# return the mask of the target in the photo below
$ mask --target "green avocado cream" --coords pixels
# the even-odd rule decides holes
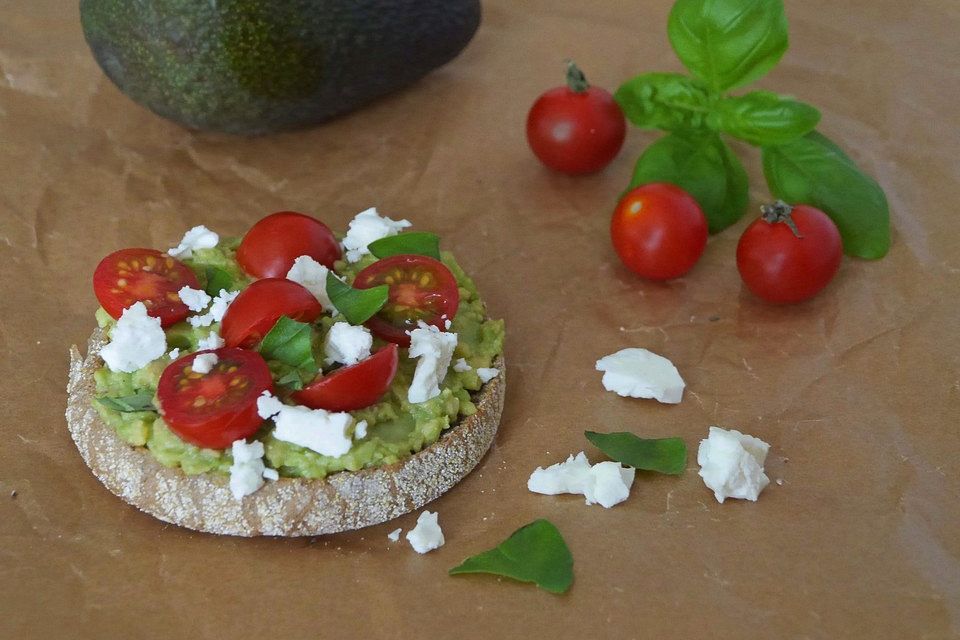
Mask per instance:
[[[369,424],[364,438],[354,439],[352,448],[340,457],[330,457],[273,437],[274,424],[267,420],[255,437],[265,444],[265,463],[286,477],[321,478],[344,469],[352,471],[394,463],[436,442],[443,431],[477,410],[470,397],[483,386],[475,369],[490,366],[503,347],[504,331],[503,321],[487,319],[484,305],[472,280],[464,273],[451,254],[444,252],[441,258],[457,279],[461,300],[450,330],[459,335],[453,361],[463,357],[472,368],[466,372],[449,369],[438,397],[416,405],[407,402],[407,392],[418,361],[408,357],[407,349],[401,348],[399,368],[389,391],[377,404],[351,413],[357,422],[364,420]],[[172,359],[165,355],[133,373],[112,372],[105,365],[95,372],[97,395],[94,405],[101,417],[128,444],[145,447],[158,461],[169,467],[180,467],[185,473],[228,472],[232,462],[231,450],[204,449],[185,442],[171,431],[153,407],[123,406],[123,399],[134,397],[146,398],[155,394],[160,375]],[[250,284],[235,260],[236,240],[225,239],[215,248],[195,251],[193,257],[184,261],[196,274],[203,287],[228,281],[236,291]],[[196,328],[184,321],[166,329],[168,349],[179,348],[182,355],[197,349],[198,342],[212,331],[219,331],[218,324]],[[343,318],[325,315],[313,325],[316,361],[323,362],[323,338],[332,325]],[[336,271],[351,281],[356,274],[377,259],[369,255],[356,264],[337,263]],[[97,313],[98,324],[109,333],[115,321],[101,308]],[[284,371],[284,364],[267,360],[273,372]],[[374,351],[385,344],[375,338]]]

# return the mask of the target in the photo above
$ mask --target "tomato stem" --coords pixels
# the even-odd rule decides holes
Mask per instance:
[[[803,236],[799,231],[791,215],[793,207],[781,200],[777,200],[773,204],[761,206],[762,219],[770,224],[785,223],[797,238],[803,238]]]
[[[571,60],[566,59],[567,69],[566,80],[568,88],[575,93],[584,93],[588,90],[590,86],[581,69]]]

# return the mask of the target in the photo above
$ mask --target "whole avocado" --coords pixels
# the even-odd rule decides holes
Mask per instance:
[[[164,117],[191,128],[245,135],[255,135],[313,125],[344,113],[413,82],[456,56],[471,39],[480,22],[480,0],[80,0],[81,23],[89,46],[106,75],[129,97]]]

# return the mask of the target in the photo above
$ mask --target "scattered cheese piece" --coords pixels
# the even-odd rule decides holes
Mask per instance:
[[[266,479],[273,481],[279,480],[279,472],[275,469],[269,468],[265,468],[262,475]]]
[[[163,356],[166,351],[166,338],[159,318],[150,317],[144,304],[138,301],[123,311],[111,333],[111,342],[101,349],[101,356],[110,370],[131,373],[142,368],[155,359]]]
[[[500,372],[498,368],[477,368],[476,372],[482,382],[486,383],[498,376]]]
[[[219,359],[216,353],[202,353],[194,358],[191,367],[195,373],[206,374],[210,372],[217,363]]]
[[[381,217],[375,208],[370,208],[356,215],[349,225],[348,231],[343,241],[343,245],[346,252],[346,258],[351,263],[357,262],[365,255],[369,254],[368,245],[373,242],[382,238],[395,235],[404,228],[412,226],[408,220],[394,221],[388,217]]]
[[[398,528],[393,531],[389,533],[387,537],[393,542],[397,542],[399,540],[402,530],[401,528]]]
[[[760,493],[769,483],[769,479],[764,472],[763,467],[770,445],[755,437],[744,434],[736,430],[725,430],[719,427],[710,426],[708,438],[701,440],[698,452],[697,460],[701,468],[699,472],[706,486],[712,490],[718,502],[723,503],[726,498],[746,499],[756,501]]]
[[[207,336],[198,340],[198,350],[213,350],[221,348],[225,346],[225,342],[218,332],[212,330]]]
[[[174,348],[168,353],[168,357],[172,360],[176,360],[179,356],[180,352],[180,348]]]
[[[232,443],[233,464],[230,469],[229,487],[235,498],[240,499],[257,491],[262,487],[264,478],[275,480],[279,478],[278,471],[266,468],[263,461],[264,449],[263,443],[255,440],[248,445],[244,439],[238,439]]]
[[[188,322],[194,327],[209,326],[215,322],[220,322],[229,306],[239,294],[239,291],[228,292],[222,288],[219,293],[213,300],[207,313],[188,317]]]
[[[609,508],[627,499],[635,476],[635,468],[623,467],[617,462],[607,461],[591,466],[584,453],[581,452],[575,456],[571,454],[566,461],[555,464],[545,469],[538,467],[531,475],[527,482],[528,489],[532,492],[549,495],[566,494],[584,495],[587,505],[600,504],[605,508]]]
[[[304,447],[323,455],[338,457],[349,452],[353,442],[346,434],[354,419],[349,413],[330,412],[320,409],[313,409],[303,406],[293,406],[285,405],[271,395],[269,391],[265,391],[257,401],[258,414],[265,419],[272,418],[276,426],[273,435],[277,439]]]
[[[304,255],[295,259],[294,263],[286,275],[286,278],[304,286],[316,297],[325,311],[335,316],[338,312],[332,303],[326,291],[326,285],[329,269],[310,256]]]
[[[459,372],[466,372],[472,370],[472,367],[468,364],[464,358],[459,358],[453,365],[454,371]]]
[[[201,224],[192,228],[184,235],[178,246],[170,249],[167,253],[172,257],[184,259],[192,257],[194,250],[200,249],[213,248],[219,243],[219,235]]]
[[[204,310],[211,301],[211,296],[204,291],[199,289],[194,289],[188,286],[184,286],[177,292],[181,300],[192,312],[200,312]]]
[[[405,537],[416,552],[423,554],[440,547],[445,543],[444,537],[441,529],[438,523],[438,514],[434,512],[424,511],[418,518],[417,524],[414,529],[408,532]]]
[[[325,358],[326,364],[340,363],[346,365],[354,365],[370,356],[373,340],[370,330],[363,326],[353,326],[346,322],[337,322],[330,329],[325,339]]]
[[[420,321],[417,328],[410,332],[411,343],[408,352],[410,358],[419,358],[412,381],[408,390],[408,401],[412,404],[424,402],[441,394],[439,386],[445,378],[452,356],[457,344],[458,335],[454,333],[442,332],[438,328]]]
[[[668,359],[641,348],[627,348],[598,360],[596,364],[596,370],[604,372],[602,380],[603,386],[621,396],[637,398],[653,398],[663,403],[675,404],[681,401],[685,384],[676,368]]]
[[[354,438],[358,440],[367,437],[368,422],[366,420],[362,420],[356,424],[354,430]]]

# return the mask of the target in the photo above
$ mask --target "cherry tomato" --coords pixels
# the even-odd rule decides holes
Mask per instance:
[[[258,278],[285,277],[297,258],[306,254],[329,268],[341,257],[340,246],[330,229],[323,223],[312,217],[297,212],[278,212],[262,218],[247,232],[237,250],[236,259],[247,273]]]
[[[282,315],[292,319],[303,322],[312,322],[322,314],[322,308],[314,295],[300,284],[283,278],[268,278],[255,281],[240,293],[227,309],[221,323],[221,334],[227,346],[249,348],[255,347],[273,327]]]
[[[739,241],[737,249],[737,264],[741,277],[749,290],[766,301],[783,304],[800,302],[813,297],[830,282],[838,270],[842,259],[842,240],[836,225],[823,211],[807,205],[790,206],[780,201],[762,208],[763,215],[746,229]]]
[[[219,449],[229,447],[233,441],[253,435],[264,421],[257,413],[257,399],[264,391],[272,389],[272,378],[267,364],[258,352],[234,348],[222,348],[217,350],[191,353],[175,361],[166,367],[159,380],[157,394],[160,412],[169,428],[184,440],[201,447]],[[210,372],[205,374],[195,373],[191,367],[194,358],[201,353],[215,353],[219,359]]]
[[[528,142],[535,155],[547,166],[559,172],[574,175],[595,172],[609,164],[619,151],[625,139],[626,124],[623,112],[610,93],[603,89],[589,85],[581,71],[571,61],[568,65],[567,85],[548,90],[536,100],[528,115],[526,129]]]
[[[611,236],[614,248],[624,264],[639,275],[652,280],[667,280],[684,275],[696,264],[705,249],[708,233],[707,220],[696,200],[681,188],[666,183],[650,183],[636,188],[625,194],[618,204],[611,223]]]
[[[405,332],[417,328],[419,320],[445,331],[445,321],[455,317],[459,304],[459,290],[455,277],[443,263],[430,257],[418,255],[396,255],[377,261],[360,272],[353,283],[354,288],[365,289],[384,284],[389,285],[389,299],[383,308],[365,324],[378,337],[402,346],[409,346],[410,338]]]
[[[398,368],[398,348],[396,344],[389,344],[368,358],[354,365],[343,367],[317,379],[300,391],[293,394],[294,400],[311,408],[332,411],[352,411],[367,407],[377,402],[389,388]]]
[[[102,307],[115,319],[120,317],[124,309],[139,301],[143,302],[149,315],[160,319],[162,326],[166,327],[184,320],[191,312],[179,298],[178,291],[185,286],[200,288],[196,276],[186,265],[167,255],[153,249],[131,248],[117,251],[107,256],[98,264],[93,277],[95,294]]]

